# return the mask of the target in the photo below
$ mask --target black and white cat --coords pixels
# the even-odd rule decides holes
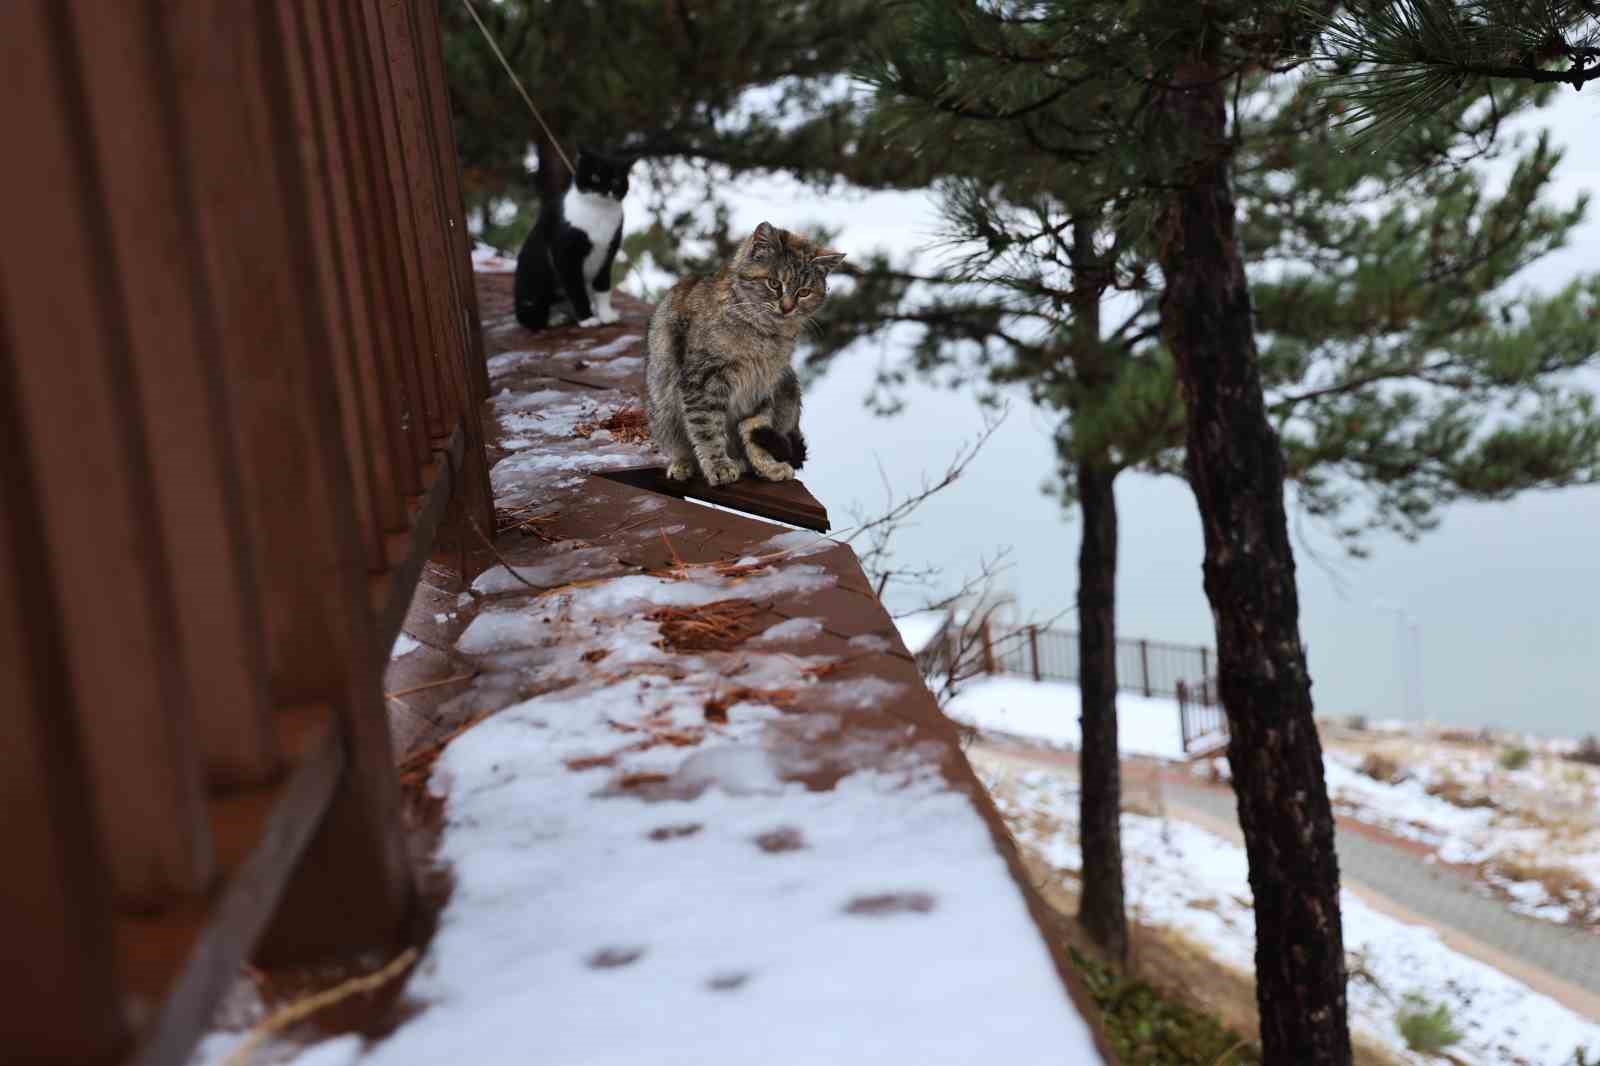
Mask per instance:
[[[579,326],[587,327],[618,322],[619,316],[611,307],[611,276],[613,262],[621,241],[623,218],[622,202],[628,190],[631,162],[587,149],[579,149],[573,182],[563,197],[543,203],[536,222],[519,253],[515,278],[515,310],[518,321],[530,330],[543,330],[549,325],[552,306],[568,303]]]

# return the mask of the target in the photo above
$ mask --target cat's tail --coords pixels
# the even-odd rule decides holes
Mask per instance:
[[[790,465],[796,470],[801,469],[807,457],[807,445],[802,433],[798,427],[788,432],[787,439]]]

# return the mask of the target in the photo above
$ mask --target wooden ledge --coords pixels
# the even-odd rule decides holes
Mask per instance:
[[[699,477],[683,482],[669,480],[660,466],[646,466],[601,472],[595,475],[623,484],[678,498],[693,498],[744,513],[823,533],[831,529],[827,510],[809,492],[801,481],[772,482],[751,478],[743,478],[730,485],[714,487]]]

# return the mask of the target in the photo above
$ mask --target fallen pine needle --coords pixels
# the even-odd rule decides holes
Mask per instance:
[[[477,677],[477,672],[456,675],[392,692],[385,692],[386,698],[395,699],[452,683],[471,680]]]
[[[324,1009],[360,994],[375,991],[390,982],[411,967],[418,957],[418,948],[410,947],[381,969],[373,973],[349,979],[333,987],[284,1006],[253,1027],[245,1039],[223,1062],[223,1066],[245,1066],[256,1049],[272,1035]]]

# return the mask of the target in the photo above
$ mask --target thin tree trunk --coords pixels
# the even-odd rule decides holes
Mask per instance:
[[[1118,747],[1115,591],[1118,539],[1117,517],[1113,486],[1116,470],[1094,462],[1080,460],[1077,473],[1078,493],[1083,526],[1079,557],[1078,592],[1079,685],[1081,705],[1080,816],[1079,832],[1082,858],[1082,888],[1078,918],[1092,939],[1117,960],[1126,959],[1127,941],[1120,821],[1120,759]]]
[[[1160,99],[1164,120],[1179,134],[1176,172],[1158,229],[1165,288],[1161,308],[1164,337],[1175,356],[1187,406],[1187,470],[1202,519],[1205,545],[1204,582],[1216,624],[1220,691],[1230,725],[1229,759],[1247,851],[1257,933],[1256,966],[1263,1060],[1269,1066],[1347,1066],[1351,1061],[1345,993],[1346,980],[1334,831],[1298,621],[1294,563],[1285,520],[1283,452],[1264,409],[1247,282],[1236,237],[1225,123],[1225,77],[1215,64],[1203,60],[1180,70]]]
[[[1093,941],[1119,962],[1126,959],[1128,941],[1120,826],[1120,756],[1118,747],[1115,594],[1118,539],[1117,516],[1113,485],[1117,469],[1102,452],[1092,451],[1077,461],[1077,483],[1082,526],[1078,567],[1079,675],[1081,743],[1080,756],[1080,835],[1082,883],[1078,919]],[[1095,246],[1099,212],[1085,210],[1073,219],[1070,259],[1073,278],[1070,354],[1084,405],[1098,404],[1112,381],[1101,339],[1100,302],[1109,280]]]

